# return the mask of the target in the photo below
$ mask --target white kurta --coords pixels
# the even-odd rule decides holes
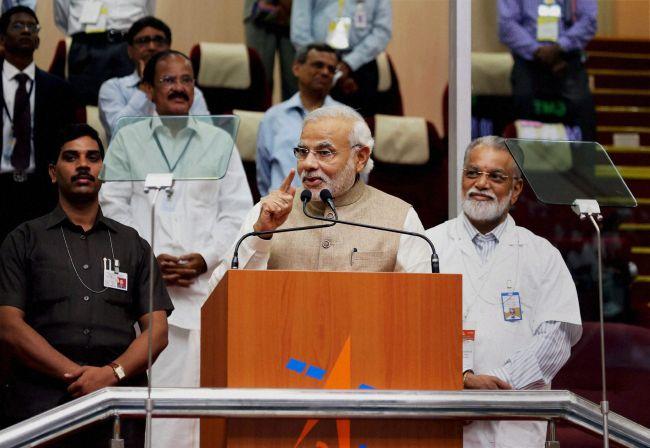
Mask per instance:
[[[188,288],[173,286],[167,288],[175,308],[169,319],[169,343],[154,365],[152,380],[155,387],[199,387],[200,339],[200,309],[208,295],[208,276],[232,244],[247,211],[252,206],[252,198],[239,154],[235,147],[229,160],[226,174],[221,180],[181,181],[175,183],[173,195],[169,198],[163,193],[159,195],[156,207],[154,252],[177,256],[190,253],[201,253],[209,269]],[[100,202],[105,215],[135,228],[143,238],[151,242],[150,219],[153,193],[144,194],[142,181],[105,182],[100,191]],[[137,133],[125,139],[120,137],[120,132],[129,130],[125,127],[115,136],[106,157],[117,157],[121,162],[129,161],[130,166],[138,165],[143,169],[154,167],[159,160],[148,162],[148,153],[156,154],[158,150],[151,134]],[[198,420],[188,419],[169,420],[156,419],[154,423],[153,443],[157,447],[198,447]],[[196,134],[191,143],[199,148],[190,147],[186,155],[189,162],[195,153],[212,153],[216,150],[214,128],[209,126],[207,134],[203,132],[205,127],[195,123]],[[162,140],[166,151],[181,152],[188,136],[178,133],[181,143],[172,145],[170,141]],[[134,148],[139,152],[137,157],[133,156]],[[132,179],[143,179],[138,174]],[[218,156],[213,162],[218,165]],[[211,157],[200,157],[205,161]],[[173,153],[168,156],[173,161]]]
[[[575,285],[559,252],[546,240],[521,227],[517,227],[512,217],[508,216],[505,229],[498,244],[487,263],[483,264],[460,218],[453,219],[427,231],[427,235],[432,239],[440,258],[440,268],[442,273],[463,273],[463,320],[469,322],[474,322],[476,327],[475,346],[473,369],[476,374],[488,374],[501,367],[513,353],[532,344],[535,330],[543,323],[549,321],[564,322],[578,326],[581,322]],[[479,421],[464,427],[464,447],[497,447],[504,448],[543,447],[547,425],[543,422],[499,422]],[[522,310],[522,320],[510,322],[504,319],[501,294],[510,291],[519,291]],[[581,332],[573,330],[571,345],[578,341]]]

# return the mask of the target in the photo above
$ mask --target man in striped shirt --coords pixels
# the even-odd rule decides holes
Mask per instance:
[[[474,344],[464,344],[464,357],[469,363],[464,366],[463,379],[465,389],[549,389],[553,378],[568,359],[571,349],[581,336],[582,328],[576,289],[568,270],[558,250],[546,240],[515,224],[508,212],[518,199],[524,185],[520,173],[502,138],[490,136],[474,140],[466,151],[462,178],[463,210],[459,216],[427,231],[440,256],[440,265],[444,272],[463,273],[463,326],[475,330]],[[504,422],[476,421],[464,428],[464,447],[543,447],[547,425],[542,422]]]

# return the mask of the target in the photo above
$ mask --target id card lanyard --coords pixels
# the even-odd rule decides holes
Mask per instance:
[[[153,134],[154,139],[163,158],[168,168],[170,173],[173,173],[178,164],[183,157],[187,150],[194,136],[194,133],[191,134],[186,143],[180,155],[172,167],[157,136],[155,132]]]
[[[462,327],[462,371],[474,370],[474,356],[477,325],[475,321],[468,321],[469,314],[474,305],[474,300],[463,312]],[[486,278],[478,290],[471,275],[467,275],[468,280],[478,300],[485,300],[481,294],[490,276],[494,264],[491,264],[485,276]],[[509,278],[506,282],[506,286],[510,292],[518,282],[519,268],[519,262],[520,248],[518,231],[514,229],[517,235],[516,242],[517,248],[515,262],[515,280],[514,285]],[[465,255],[461,254],[463,265],[465,272],[469,272],[466,260]]]
[[[80,276],[77,270],[74,262],[64,233],[63,226],[60,227],[62,236],[66,249],[68,256],[76,276],[82,285],[88,290],[96,294],[100,294],[105,292],[108,288],[107,286],[100,290],[95,290],[89,287],[83,280]],[[116,269],[119,269],[119,261],[115,257],[112,241],[111,235],[109,230],[107,230],[112,255],[116,265]],[[104,258],[104,264],[106,264],[106,258]]]
[[[518,232],[514,229],[516,233],[516,248],[517,246],[515,261],[515,279],[513,283],[510,279],[506,280],[506,290],[513,290],[518,283],[519,269],[520,243]],[[478,289],[471,275],[467,276],[470,285],[476,296],[487,302],[490,302],[484,298],[481,291],[483,291],[490,277],[494,264],[490,264],[488,271],[485,275],[485,279]],[[473,301],[463,312],[463,321],[466,321],[475,302]],[[465,272],[469,272],[468,266],[464,255],[460,254],[462,259]]]

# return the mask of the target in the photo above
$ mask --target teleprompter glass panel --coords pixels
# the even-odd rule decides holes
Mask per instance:
[[[124,117],[119,120],[117,128],[106,153],[100,177],[104,182],[117,181],[144,181],[148,174],[173,173],[174,180],[216,180],[222,178],[226,173],[234,145],[239,122],[239,117],[222,115],[220,116],[176,116]]]
[[[635,207],[637,202],[603,147],[595,142],[582,142],[542,140],[506,139],[506,145],[513,156],[524,177],[540,202],[549,204],[570,205],[577,199],[592,199],[598,201],[600,206],[623,207]]]

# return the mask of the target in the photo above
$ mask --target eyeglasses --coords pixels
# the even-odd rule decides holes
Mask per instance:
[[[481,176],[486,175],[489,181],[498,184],[506,182],[510,177],[514,179],[519,179],[518,176],[509,176],[499,171],[493,171],[487,172],[474,169],[470,168],[465,168],[463,170],[465,178],[472,179],[476,179]]]
[[[153,36],[144,36],[137,38],[133,39],[133,44],[139,46],[144,46],[148,45],[153,42],[158,47],[169,44],[169,40],[165,36],[159,35]]]
[[[332,160],[337,154],[338,152],[327,149],[322,149],[312,150],[308,148],[302,147],[296,147],[292,149],[295,156],[298,160],[302,161],[306,159],[311,152],[318,161],[324,162],[328,162]]]
[[[162,76],[158,81],[166,87],[170,87],[175,86],[177,82],[186,87],[194,86],[195,80],[192,76],[184,75],[179,78],[175,76]]]
[[[35,23],[27,22],[22,22],[18,21],[10,24],[9,29],[15,32],[19,32],[25,29],[31,33],[38,33],[41,28],[39,24]]]

